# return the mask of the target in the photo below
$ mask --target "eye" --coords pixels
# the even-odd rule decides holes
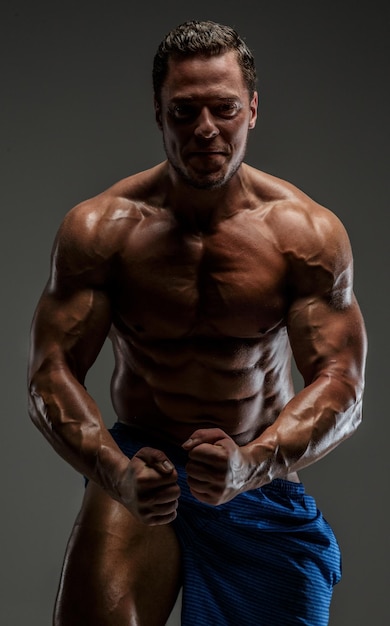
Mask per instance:
[[[231,101],[225,102],[218,104],[215,108],[215,114],[221,117],[229,118],[233,117],[237,114],[240,109],[240,105],[236,102]]]
[[[169,109],[170,114],[177,120],[189,120],[196,115],[195,107],[189,104],[176,104]]]

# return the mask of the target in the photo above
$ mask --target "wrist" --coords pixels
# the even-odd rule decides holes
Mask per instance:
[[[131,460],[119,450],[116,450],[111,447],[103,446],[99,452],[95,469],[96,471],[96,482],[114,499],[124,504],[131,499],[133,495],[134,471],[131,464]]]
[[[280,448],[276,441],[276,435],[264,437],[262,436],[246,445],[245,447],[249,463],[252,469],[252,482],[256,483],[255,487],[259,487],[270,482],[276,478],[286,475],[287,471],[286,465],[280,455]]]

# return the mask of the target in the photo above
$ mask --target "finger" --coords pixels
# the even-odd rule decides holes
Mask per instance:
[[[165,524],[175,519],[177,515],[178,502],[176,499],[175,501],[163,504],[159,504],[153,503],[152,505],[140,503],[138,510],[138,513],[143,522],[149,525]]]
[[[186,468],[187,476],[187,481],[190,485],[194,481],[211,485],[222,486],[226,483],[226,474],[227,476],[226,466],[217,467],[209,465],[208,466],[200,464],[188,464]]]
[[[188,452],[189,462],[198,463],[206,465],[216,469],[225,466],[230,452],[222,443],[210,444],[204,443],[196,446]]]
[[[199,445],[203,443],[215,444],[221,440],[230,438],[222,429],[216,428],[212,428],[208,429],[199,429],[194,432],[189,439],[182,444],[183,448],[188,451]]]
[[[139,509],[138,509],[143,516],[151,516],[149,515],[158,516],[162,516],[169,515],[173,512],[177,510],[178,506],[178,500],[174,500],[166,503],[149,502],[143,503],[145,502],[139,502]]]
[[[192,476],[188,476],[187,481],[191,491],[194,491],[198,493],[219,493],[223,487],[223,483],[218,484],[218,482],[210,482],[209,480],[205,480]]]
[[[138,496],[138,501],[144,505],[152,506],[157,505],[166,505],[170,504],[177,503],[180,496],[180,487],[176,484],[167,487],[150,489],[146,490],[142,488],[142,485],[139,485],[137,496]]]
[[[148,447],[144,447],[139,450],[134,456],[134,457],[142,459],[146,465],[155,469],[159,472],[164,474],[168,474],[174,471],[174,466],[163,451]]]
[[[177,515],[177,511],[176,510],[166,515],[154,515],[152,514],[140,519],[145,524],[149,526],[165,525],[170,523],[176,519]]]
[[[191,494],[198,500],[204,503],[216,506],[223,502],[222,492],[215,491],[209,490],[201,486],[199,488],[194,486],[195,487],[190,487]]]
[[[149,525],[158,525],[167,524],[174,520],[177,516],[177,507],[173,507],[169,509],[157,508],[153,509],[143,508],[138,510],[137,516],[144,524]]]
[[[170,486],[176,486],[178,477],[176,469],[169,473],[160,472],[153,467],[149,467],[143,460],[137,457],[133,457],[131,461],[132,468],[134,472],[134,479],[136,487],[138,493],[148,493],[158,489],[164,489]]]

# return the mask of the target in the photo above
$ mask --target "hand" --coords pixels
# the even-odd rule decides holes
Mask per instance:
[[[202,429],[195,431],[191,437],[181,446],[189,453],[189,460],[186,467],[188,483],[192,494],[200,501],[208,504],[217,505],[227,502],[233,498],[239,493],[249,488],[248,483],[255,469],[244,449],[240,447],[222,430],[215,427],[215,429]]]
[[[139,450],[130,461],[133,474],[134,491],[131,504],[129,507],[131,511],[139,520],[148,525],[160,525],[169,523],[176,518],[180,489],[177,483],[177,472],[173,465],[162,451],[146,447]]]

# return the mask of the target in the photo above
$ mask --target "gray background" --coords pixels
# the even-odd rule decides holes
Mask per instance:
[[[356,290],[367,323],[370,345],[363,426],[351,439],[301,476],[336,531],[344,556],[344,579],[335,590],[331,626],[387,626],[390,622],[388,595],[389,528],[387,510],[389,468],[388,455],[389,421],[387,409],[388,312],[389,300],[386,272],[388,266],[389,10],[383,2],[236,1],[187,3],[175,0],[158,3],[107,2],[3,1],[1,14],[1,237],[2,271],[1,341],[2,403],[1,416],[1,541],[0,622],[6,626],[49,626],[64,548],[83,493],[81,478],[55,454],[26,416],[25,373],[29,326],[36,302],[47,278],[52,241],[63,215],[77,202],[94,195],[122,177],[155,164],[163,158],[160,135],[154,124],[150,75],[152,58],[160,40],[170,28],[187,19],[213,19],[236,27],[254,51],[258,67],[261,100],[258,127],[251,135],[247,162],[290,181],[336,213],[348,228],[355,256]],[[110,424],[114,420],[108,397],[108,382],[112,361],[108,345],[88,381]],[[169,623],[178,624],[177,615]]]

